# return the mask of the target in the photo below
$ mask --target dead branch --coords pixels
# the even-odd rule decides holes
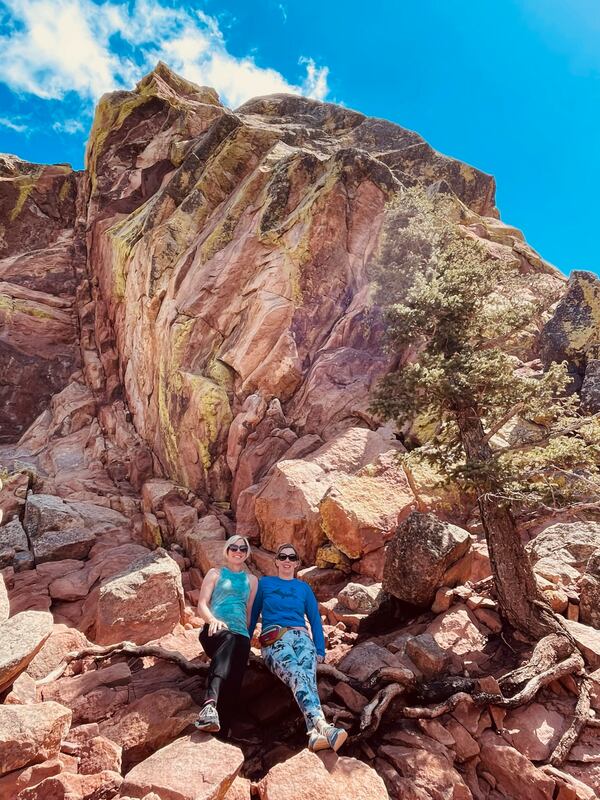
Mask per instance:
[[[589,716],[591,703],[589,679],[584,675],[581,680],[579,697],[577,703],[573,719],[570,726],[561,738],[549,759],[549,763],[555,767],[559,767],[563,765],[585,726],[590,720]]]
[[[519,414],[524,407],[524,402],[519,402],[514,405],[504,416],[500,418],[490,430],[484,435],[484,442],[489,442],[491,438],[515,416]]]

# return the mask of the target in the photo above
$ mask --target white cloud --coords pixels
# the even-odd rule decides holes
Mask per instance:
[[[54,122],[52,126],[53,130],[63,133],[74,134],[84,131],[84,125],[79,120],[71,119],[67,119]]]
[[[28,130],[28,126],[20,122],[18,117],[12,119],[5,117],[0,117],[0,127],[4,127],[9,129],[15,132],[22,133]]]
[[[98,5],[91,0],[0,0],[0,11],[5,10],[11,30],[0,38],[0,79],[15,92],[32,94],[45,99],[61,99],[72,90],[88,103],[96,101],[102,93],[118,88],[129,88],[160,59],[189,79],[215,88],[225,103],[234,107],[254,96],[278,92],[289,92],[324,99],[327,95],[328,67],[318,67],[311,58],[299,59],[306,75],[298,84],[290,83],[275,69],[259,66],[252,57],[238,58],[229,53],[217,20],[197,10],[162,6],[160,0],[137,0],[133,3],[106,1]]]

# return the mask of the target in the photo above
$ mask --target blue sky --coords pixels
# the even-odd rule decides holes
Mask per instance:
[[[110,0],[0,0],[0,152],[10,152],[36,162],[68,162],[80,168],[95,101],[106,90],[130,87],[161,58],[193,81],[215,86],[224,101],[234,107],[253,95],[290,90],[346,105],[370,115],[384,117],[419,132],[437,149],[496,175],[499,206],[503,220],[522,229],[531,245],[567,274],[573,269],[591,269],[600,275],[600,248],[597,243],[598,191],[600,184],[600,16],[596,0],[409,0],[375,2],[296,0],[192,0],[184,5],[170,0]]]

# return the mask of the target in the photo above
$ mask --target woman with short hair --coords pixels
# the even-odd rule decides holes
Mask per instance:
[[[259,582],[250,620],[249,630],[252,636],[258,619],[262,615],[262,632],[259,638],[266,666],[290,688],[305,719],[309,737],[309,749],[314,751],[329,748],[337,751],[347,739],[347,732],[326,722],[318,694],[316,674],[317,662],[324,661],[325,647],[323,629],[316,598],[310,586],[295,577],[295,571],[300,562],[296,549],[290,544],[283,544],[278,548],[275,559],[278,575],[262,577]],[[305,616],[308,617],[312,633],[312,640],[306,627]]]
[[[250,638],[248,625],[258,583],[257,578],[246,571],[244,566],[250,552],[250,544],[244,536],[234,535],[227,540],[224,547],[225,567],[209,569],[203,581],[198,602],[198,611],[205,623],[199,634],[200,642],[211,661],[204,704],[195,725],[202,730],[214,733],[220,731],[227,737],[238,701],[242,681],[250,651]]]

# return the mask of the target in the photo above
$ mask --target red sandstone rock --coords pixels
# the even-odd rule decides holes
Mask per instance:
[[[0,575],[0,625],[9,618],[10,610],[10,605],[7,591],[5,582],[1,573]]]
[[[527,758],[494,734],[486,731],[481,740],[481,767],[493,775],[497,782],[498,789],[507,795],[527,797],[531,800],[552,800],[555,783],[553,779],[532,765]]]
[[[103,736],[118,744],[123,750],[123,763],[125,768],[146,758],[154,751],[169,743],[196,719],[199,710],[192,702],[190,696],[186,693],[169,689],[152,692],[128,704],[109,719],[100,723],[100,731]]]
[[[297,755],[273,767],[258,785],[260,800],[287,800],[292,797],[302,800],[321,800],[325,797],[335,800],[345,800],[350,797],[360,800],[387,800],[388,796],[382,779],[367,765],[355,759],[345,757],[339,758],[333,752],[317,755],[304,750]]]
[[[73,716],[73,721],[76,725],[100,720],[112,714],[126,702],[128,694],[120,688],[128,684],[131,672],[127,663],[121,662],[99,669],[95,669],[73,677],[63,677],[42,687],[41,692],[44,700],[53,700],[71,709]]]
[[[84,614],[93,614],[89,632],[92,639],[99,644],[109,644],[126,639],[141,645],[170,632],[179,623],[183,609],[183,591],[179,566],[160,548],[132,563],[127,571],[103,581],[96,595],[90,595],[84,609]]]
[[[119,745],[103,736],[97,736],[85,741],[79,748],[77,752],[79,761],[78,772],[81,774],[95,774],[107,770],[118,773],[121,773],[122,749]]]
[[[66,653],[79,650],[89,645],[87,638],[81,632],[63,625],[54,625],[50,634],[27,667],[27,673],[36,680],[43,678],[51,672],[62,660]]]
[[[380,755],[390,761],[401,776],[409,780],[418,788],[437,800],[472,800],[472,795],[467,785],[445,756],[424,750],[388,745],[383,745],[379,750]]]
[[[37,611],[24,611],[14,615],[0,625],[0,690],[10,685],[16,676],[25,669],[50,635],[52,631],[53,621],[51,614]]]
[[[0,705],[0,776],[27,765],[55,757],[59,753],[61,739],[66,736],[71,722],[71,710],[52,702],[23,706],[11,705]]]
[[[141,799],[150,792],[155,792],[162,798],[173,800],[218,800],[223,797],[236,776],[243,762],[243,755],[238,748],[202,733],[195,733],[176,740],[170,744],[158,750],[127,773],[122,786],[122,794]]]
[[[121,786],[123,780],[121,775],[115,772],[103,771],[94,775],[79,775],[66,772],[46,778],[37,785],[23,790],[19,796],[19,800],[79,800],[110,800],[116,796]]]

